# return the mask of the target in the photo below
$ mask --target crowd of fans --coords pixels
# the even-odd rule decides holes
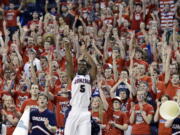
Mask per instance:
[[[180,7],[180,1],[168,0],[1,0],[0,17],[0,87],[1,113],[3,121],[7,128],[7,135],[11,135],[16,126],[21,115],[27,106],[32,106],[37,107],[38,92],[43,91],[47,93],[49,97],[48,108],[56,113],[58,132],[63,133],[64,126],[67,111],[69,107],[70,93],[70,83],[66,69],[66,52],[68,48],[71,51],[74,70],[77,71],[77,61],[84,58],[83,51],[87,51],[91,56],[96,64],[98,72],[92,86],[93,90],[91,101],[90,109],[92,116],[100,125],[102,135],[120,135],[124,134],[129,135],[169,135],[173,132],[180,130],[180,126],[176,126],[172,127],[172,125],[165,126],[165,121],[159,114],[159,108],[162,102],[169,100],[173,100],[180,103]]]

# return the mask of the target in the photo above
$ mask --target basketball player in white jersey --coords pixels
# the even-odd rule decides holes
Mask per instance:
[[[70,45],[69,43],[65,45],[66,51],[67,70],[67,74],[72,81],[71,86],[71,97],[70,104],[72,108],[71,109],[67,118],[65,125],[65,135],[91,135],[91,115],[88,109],[90,103],[91,91],[91,84],[96,77],[97,70],[96,65],[91,57],[85,49],[85,46],[82,51],[83,55],[87,58],[87,62],[85,59],[79,60],[78,61],[78,70],[76,74],[74,72],[72,58],[70,50]]]

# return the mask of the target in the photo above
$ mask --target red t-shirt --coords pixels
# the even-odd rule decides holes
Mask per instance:
[[[2,99],[3,95],[7,95],[11,96],[10,92],[6,90],[2,90],[2,92],[0,89],[0,99]]]
[[[143,18],[143,13],[138,13],[136,11],[133,15],[133,19],[131,21],[131,29],[134,30],[139,30],[140,28],[140,23],[144,21]]]
[[[113,87],[115,84],[116,83],[114,79],[112,77],[111,79],[107,79],[102,81],[102,85],[105,85]]]
[[[114,111],[111,119],[113,121],[117,124],[121,125],[128,124],[128,119],[126,114],[120,111]],[[108,125],[106,129],[105,135],[123,135],[123,131],[110,125]]]
[[[37,24],[38,25],[39,24],[39,20],[32,20],[30,21],[29,21],[27,25],[28,25],[29,28],[32,24]]]
[[[107,125],[108,123],[108,116],[107,112],[104,111],[103,110],[101,115],[99,111],[97,112],[92,112],[92,111],[91,109],[91,114],[94,120],[96,120],[96,122],[100,124]],[[102,135],[105,135],[106,130],[104,129],[102,129]],[[102,117],[102,120],[99,118]]]
[[[121,58],[117,58],[116,61],[117,69],[119,73],[122,71],[125,64],[125,60]],[[112,64],[113,62],[113,61],[112,57],[108,57],[108,59],[106,59],[106,63],[108,63]]]
[[[24,102],[21,107],[21,111],[20,109],[21,113],[25,111],[23,110],[27,107],[25,106],[30,106],[36,108],[38,108],[38,105],[37,100],[28,99],[25,101]],[[53,111],[53,105],[49,100],[48,102],[48,109],[52,111]]]
[[[137,80],[139,81],[148,82],[148,85],[151,81],[151,77],[146,75],[144,76],[142,76],[142,77]]]
[[[133,125],[132,126],[132,133],[133,135],[146,134],[150,134],[150,125],[146,123],[142,116],[140,111],[140,107],[139,104],[136,104],[135,107],[135,121]],[[143,105],[143,110],[146,114],[147,115],[152,114],[152,115],[154,114],[154,110],[152,106],[150,104],[146,103]]]
[[[157,91],[156,95],[156,99],[160,99],[163,94],[164,96],[165,86],[164,82],[160,81],[158,81],[156,85],[156,89]],[[152,82],[150,82],[150,88],[152,88]]]
[[[26,92],[24,93],[20,91],[16,91],[15,90],[14,95],[15,102],[18,108],[22,108],[21,107],[25,100],[26,101],[30,96],[29,92]]]
[[[9,5],[9,0],[1,0],[0,2],[0,6],[2,6],[2,4],[7,5]]]
[[[107,113],[103,111],[102,112],[102,122],[100,118],[101,116],[101,114],[98,112],[92,112],[91,110],[91,114],[94,120],[95,119],[98,123],[103,124],[105,124],[105,126],[108,122],[108,120]]]
[[[160,117],[159,121],[158,134],[159,135],[171,135],[171,128],[166,128],[165,125],[166,119],[165,121],[162,117],[158,116]]]
[[[12,135],[14,130],[16,126],[11,123],[11,122],[6,119],[5,121],[4,121],[7,128],[7,132],[6,135]],[[14,118],[12,119],[16,118],[15,114],[11,111],[3,110],[8,114],[6,115],[10,115]],[[18,111],[18,109],[15,110]]]
[[[172,99],[176,94],[176,92],[179,88],[180,90],[180,85],[176,86],[173,86],[171,81],[169,81],[166,88],[165,87],[165,92],[164,93],[168,95],[170,95],[168,96]]]
[[[165,81],[165,73],[163,73],[158,76],[158,77],[160,81]]]
[[[65,112],[67,111],[69,104],[69,98],[60,96],[56,96],[54,97],[54,101],[56,108],[56,115],[57,125],[59,128],[63,128],[65,125]]]
[[[5,11],[5,17],[6,21],[7,25],[6,23],[7,27],[9,27],[17,26],[17,19],[16,21],[18,14],[19,16],[20,12],[19,10],[9,10]]]

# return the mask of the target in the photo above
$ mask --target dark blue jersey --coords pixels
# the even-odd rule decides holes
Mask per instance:
[[[180,118],[178,117],[176,118],[175,119],[172,124],[172,134],[179,132],[180,132]],[[179,135],[180,133],[178,134]]]
[[[44,112],[40,112],[38,111],[40,110],[36,109],[30,112],[30,121],[32,125],[32,131],[31,135],[54,135],[45,127],[44,122],[47,118],[49,120],[49,124],[52,126],[56,126],[56,121],[55,114],[49,110],[47,108]]]

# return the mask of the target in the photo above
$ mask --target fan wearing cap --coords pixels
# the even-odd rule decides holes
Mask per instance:
[[[106,132],[105,135],[122,135],[124,134],[123,131],[127,130],[128,126],[128,119],[126,114],[120,111],[121,100],[120,97],[115,97],[112,99],[113,105],[113,109],[109,108],[109,123],[106,128]]]
[[[56,133],[56,123],[55,114],[49,110],[47,109],[48,103],[48,98],[46,94],[44,93],[40,93],[38,96],[38,101],[37,99],[38,105],[38,109],[35,109],[30,112],[30,117],[31,129],[30,127],[31,131],[31,135],[38,135],[36,134],[43,135],[54,135],[52,134]]]

